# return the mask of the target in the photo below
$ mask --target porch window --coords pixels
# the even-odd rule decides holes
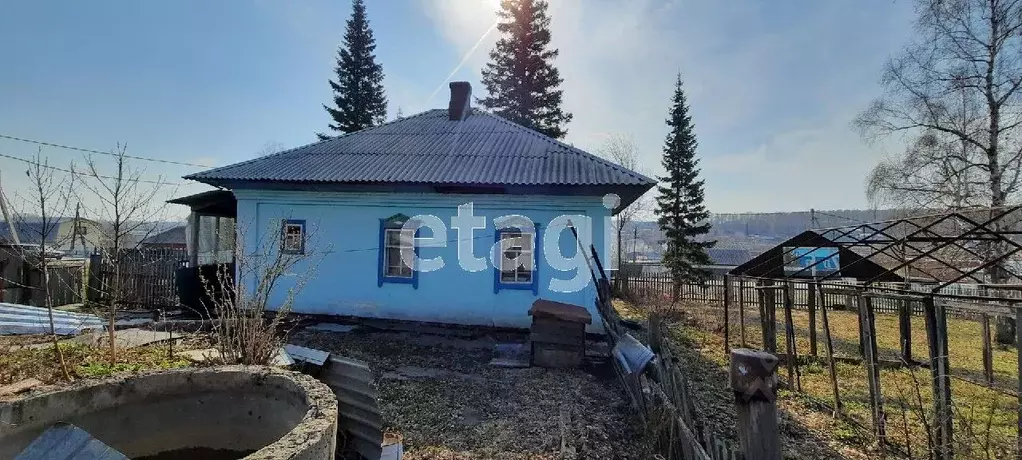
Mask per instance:
[[[381,219],[378,273],[378,285],[382,287],[384,283],[395,283],[412,284],[413,288],[418,288],[418,272],[412,264],[419,252],[414,242],[418,232],[413,228],[404,228],[408,218],[400,213],[385,219]]]
[[[531,290],[536,294],[538,285],[536,275],[536,233],[518,229],[497,229],[498,251],[495,286],[494,292],[497,292],[502,289],[514,289]]]
[[[288,254],[304,254],[305,244],[305,220],[286,220],[283,226],[282,234],[281,247],[283,253]]]

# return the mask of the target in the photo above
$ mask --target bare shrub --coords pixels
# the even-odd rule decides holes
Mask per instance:
[[[283,221],[278,220],[269,225],[266,231],[256,237],[254,246],[246,249],[246,231],[239,225],[235,242],[235,264],[217,264],[214,276],[206,276],[199,270],[200,282],[206,295],[203,303],[212,324],[212,340],[220,362],[251,365],[266,365],[273,361],[287,340],[286,320],[298,295],[312,276],[323,255],[310,252],[311,245],[305,244],[301,252],[283,250]],[[283,300],[275,302],[273,294],[280,289],[287,289]],[[292,279],[288,286],[283,286],[285,278]],[[305,234],[307,241],[311,235]]]

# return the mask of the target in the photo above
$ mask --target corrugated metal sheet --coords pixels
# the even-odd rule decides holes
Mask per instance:
[[[366,363],[357,360],[335,357],[331,357],[320,378],[325,383],[333,389],[338,400],[340,428],[348,434],[349,441],[362,456],[369,459],[379,459],[382,453],[383,431],[383,420],[378,402],[379,394],[374,383],[371,370]]]
[[[41,334],[50,332],[48,312],[46,308],[7,303],[0,303],[0,335]],[[104,330],[104,322],[100,317],[90,314],[76,313],[54,310],[53,312],[54,328],[57,335],[76,335],[88,330]]]
[[[469,185],[504,185],[521,186],[554,185],[631,186],[648,188],[654,184],[653,180],[576,148],[491,114],[476,111],[464,121],[449,121],[446,109],[425,112],[362,131],[259,158],[190,175],[185,178],[213,184],[229,181],[271,181],[337,183],[411,183]]]
[[[14,460],[129,460],[126,456],[99,441],[83,430],[69,423],[62,422],[55,425],[45,431],[16,456]]]

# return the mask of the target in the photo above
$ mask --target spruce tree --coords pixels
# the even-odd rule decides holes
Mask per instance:
[[[479,103],[497,115],[555,138],[561,138],[567,134],[565,126],[573,116],[561,109],[563,90],[557,89],[563,80],[551,62],[558,54],[558,50],[549,48],[551,39],[550,19],[547,15],[548,2],[544,0],[502,0],[497,29],[503,34],[490,53],[490,62],[483,68],[481,80],[489,93],[486,97],[479,99]]]
[[[382,83],[384,76],[381,65],[377,63],[374,52],[376,45],[372,30],[370,29],[363,0],[353,0],[353,10],[351,18],[347,21],[343,44],[338,49],[337,64],[335,68],[337,79],[329,81],[333,94],[334,108],[324,105],[325,110],[329,113],[333,121],[329,126],[330,130],[343,134],[357,131],[381,124],[385,121],[387,103]],[[317,133],[318,137],[323,140],[333,137],[330,133]]]
[[[698,160],[695,155],[697,143],[691,118],[679,75],[677,80],[670,113],[667,124],[671,129],[666,139],[662,164],[666,172],[659,180],[656,212],[659,224],[666,238],[667,247],[663,255],[663,263],[669,270],[675,282],[675,299],[681,282],[686,281],[704,282],[710,273],[696,266],[708,265],[710,260],[706,250],[714,245],[716,241],[697,241],[698,237],[710,232],[709,214],[704,204],[704,181],[699,178]]]

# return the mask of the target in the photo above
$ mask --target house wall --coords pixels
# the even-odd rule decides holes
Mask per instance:
[[[74,238],[75,255],[86,255],[92,252],[95,248],[104,246],[106,232],[100,224],[92,220],[79,218],[80,227],[85,231],[85,235],[79,235]],[[72,239],[75,223],[74,218],[61,221],[57,229],[56,245],[56,249],[63,251],[69,251],[72,245]],[[85,248],[81,247],[83,238],[85,243]]]
[[[280,232],[280,219],[305,219],[309,235],[306,245],[308,255],[276,291],[273,299],[277,305],[285,298],[287,288],[309,270],[314,270],[292,308],[296,312],[523,328],[529,325],[528,309],[538,297],[585,306],[594,315],[594,325],[598,324],[594,302],[596,291],[584,258],[577,258],[577,244],[569,229],[550,225],[560,215],[577,215],[590,217],[592,238],[602,261],[606,261],[609,211],[603,207],[601,197],[352,193],[237,190],[239,239],[244,242],[246,258],[256,254],[261,243],[275,238],[267,231]],[[527,290],[502,290],[494,292],[495,270],[489,260],[494,249],[494,218],[515,214],[524,215],[539,225],[540,249],[554,236],[558,245],[548,247],[581,264],[578,274],[585,281],[577,292],[558,292],[551,289],[551,279],[567,280],[576,276],[576,270],[556,270],[546,256],[538,258],[538,296]],[[446,264],[439,270],[419,273],[418,285],[385,283],[378,286],[380,221],[399,213],[411,217],[422,214],[436,215],[447,226],[446,247],[421,247],[419,256],[424,259],[441,256]],[[457,239],[469,239],[455,231],[451,223],[458,206],[472,202],[475,215],[485,217],[486,228],[473,232],[474,256],[488,258],[485,269],[474,272],[463,269],[457,258]],[[585,234],[586,221],[575,217],[572,221]],[[555,228],[563,230],[554,234],[549,231]]]

